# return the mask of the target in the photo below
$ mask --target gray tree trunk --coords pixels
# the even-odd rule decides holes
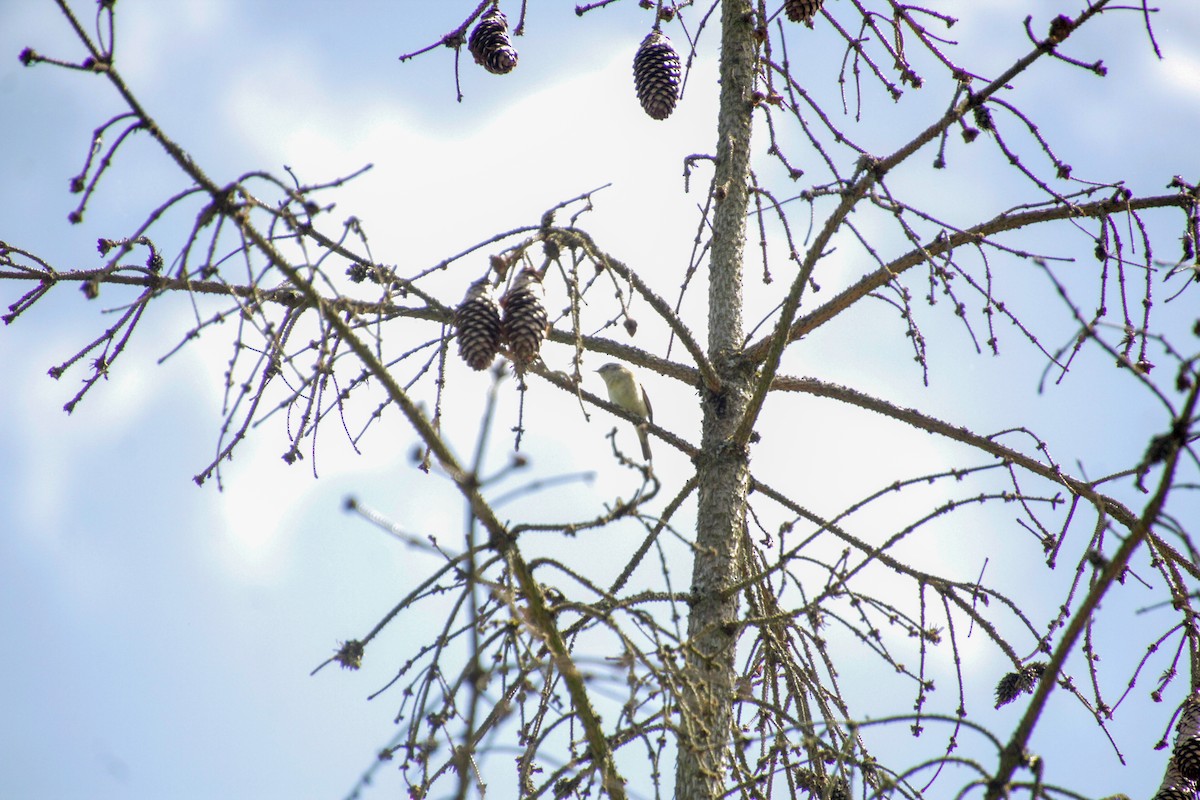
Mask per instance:
[[[722,4],[721,85],[716,154],[714,231],[709,270],[709,355],[723,383],[720,393],[704,392],[702,454],[699,466],[697,544],[692,583],[693,602],[688,626],[689,644],[681,694],[681,727],[676,777],[676,797],[685,800],[721,797],[725,790],[725,765],[730,738],[738,612],[738,595],[725,592],[736,577],[739,544],[743,538],[749,476],[747,451],[729,443],[747,404],[750,375],[740,361],[743,335],[742,263],[745,239],[755,55],[752,7],[746,0],[725,0]]]

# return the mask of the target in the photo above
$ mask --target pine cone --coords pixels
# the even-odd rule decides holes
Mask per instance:
[[[1023,692],[1023,681],[1022,674],[1017,672],[1009,672],[998,683],[995,690],[995,708],[998,709],[1002,706],[1014,701]]]
[[[1200,738],[1194,738],[1178,741],[1174,751],[1174,758],[1181,775],[1194,782],[1200,781]]]
[[[1194,692],[1184,703],[1182,713],[1176,727],[1176,736],[1173,760],[1180,774],[1184,779],[1194,782],[1200,781],[1200,693]]]
[[[518,274],[510,288],[500,302],[504,312],[501,327],[503,339],[508,346],[510,358],[519,372],[531,364],[537,357],[547,329],[548,317],[544,302],[544,291],[539,274],[534,269],[524,269]]]
[[[828,797],[832,800],[851,800],[851,797],[848,786],[844,780],[839,778],[831,778],[827,780]]]
[[[995,708],[997,709],[1013,701],[1022,694],[1031,692],[1041,677],[1047,665],[1043,662],[1033,662],[1019,671],[1006,674],[998,683],[995,691],[996,701]]]
[[[642,42],[635,57],[633,67],[636,93],[645,112],[653,119],[662,120],[670,116],[677,102],[681,72],[680,59],[667,37],[657,30],[652,30]]]
[[[785,0],[784,10],[788,19],[793,22],[802,22],[811,27],[813,18],[823,7],[824,0]]]
[[[1170,758],[1164,778],[1162,783],[1154,796],[1154,800],[1196,800],[1196,784],[1183,777],[1174,758]]]
[[[498,308],[485,278],[472,283],[456,312],[455,319],[460,357],[474,370],[484,370],[491,364],[499,348],[501,336],[501,322]]]
[[[511,45],[506,17],[497,6],[493,6],[489,11],[485,13],[469,37],[468,47],[476,62],[493,74],[506,74],[516,67],[518,59],[518,53]]]

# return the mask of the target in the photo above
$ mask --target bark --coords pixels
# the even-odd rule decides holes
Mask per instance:
[[[722,0],[721,86],[714,186],[717,200],[713,220],[713,242],[709,270],[709,356],[723,384],[718,392],[703,391],[702,452],[698,460],[699,488],[696,555],[693,563],[692,602],[680,699],[681,707],[675,797],[690,800],[721,797],[724,793],[734,691],[734,662],[738,633],[738,596],[725,591],[737,578],[738,548],[743,536],[749,479],[747,450],[730,442],[747,405],[750,373],[743,360],[742,269],[748,202],[749,154],[755,63],[752,8],[746,0]]]

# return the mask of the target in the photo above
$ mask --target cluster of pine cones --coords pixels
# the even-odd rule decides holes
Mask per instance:
[[[642,41],[634,58],[633,67],[635,89],[639,102],[647,114],[655,120],[664,120],[672,114],[679,97],[681,70],[681,60],[667,36],[656,26]],[[494,4],[482,17],[469,36],[468,47],[476,62],[493,74],[505,74],[514,69],[518,61],[518,54],[511,44],[506,16]],[[824,0],[785,0],[784,11],[789,20],[803,23],[811,27],[813,19],[823,6]]]
[[[672,113],[678,99],[681,69],[680,59],[667,37],[656,28],[642,42],[635,57],[633,67],[636,93],[641,104],[648,115],[657,120],[665,119]],[[517,66],[518,54],[510,40],[507,19],[495,4],[482,17],[469,36],[468,48],[477,63],[493,74],[506,74]]]
[[[502,346],[506,347],[506,354],[520,373],[536,360],[547,331],[548,319],[541,276],[535,269],[523,269],[516,277],[497,305],[486,277],[471,284],[455,315],[459,355],[473,370],[483,370],[489,367]]]

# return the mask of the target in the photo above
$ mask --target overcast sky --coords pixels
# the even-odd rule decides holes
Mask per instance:
[[[215,455],[229,340],[206,339],[157,364],[178,343],[192,317],[186,298],[156,304],[116,369],[69,417],[62,410],[84,375],[77,370],[54,382],[45,374],[110,324],[118,293],[90,302],[74,287],[61,287],[0,334],[0,634],[7,647],[0,665],[0,795],[6,798],[341,798],[392,735],[398,696],[365,697],[385,684],[423,630],[420,619],[382,637],[362,672],[312,671],[343,640],[360,637],[436,562],[341,512],[342,499],[351,493],[409,530],[453,537],[462,530],[462,506],[447,480],[421,475],[407,461],[414,438],[391,413],[357,453],[331,434],[316,459],[287,467],[282,414],[255,431],[224,471],[223,491],[191,482]],[[706,174],[684,193],[681,158],[713,148],[715,34],[710,31],[680,107],[665,124],[647,119],[634,99],[629,63],[651,17],[631,0],[578,19],[568,3],[532,2],[518,70],[499,79],[462,60],[463,103],[456,103],[452,53],[443,48],[403,64],[396,59],[451,30],[474,3],[346,2],[237,3],[230,0],[122,0],[118,5],[117,66],[152,115],[220,183],[248,170],[293,168],[306,181],[328,180],[371,163],[375,168],[336,196],[336,217],[360,216],[377,259],[418,270],[502,230],[533,223],[556,202],[609,183],[582,224],[664,296],[674,300],[690,251]],[[83,52],[53,2],[0,0],[0,240],[33,250],[60,269],[97,267],[96,238],[125,236],[164,197],[184,186],[175,168],[144,136],[120,153],[81,225],[70,226],[68,182],[83,163],[92,131],[122,107],[104,78],[17,62],[22,48],[73,61]],[[1065,149],[1078,177],[1101,182],[1126,177],[1136,193],[1162,193],[1173,174],[1200,177],[1200,6],[1170,2],[1155,30],[1166,58],[1156,62],[1133,14],[1114,15],[1080,34],[1079,58],[1103,57],[1111,72],[1104,80],[1052,63],[1020,85],[1021,103]],[[1069,467],[1082,457],[1092,478],[1127,464],[1162,420],[1140,405],[1080,414],[1119,384],[1075,380],[1040,397],[1033,392],[1041,367],[1018,336],[1005,339],[1005,352],[1018,357],[996,373],[962,335],[930,351],[930,389],[912,363],[895,314],[880,303],[854,324],[814,335],[789,371],[887,391],[890,397],[989,432],[1021,423],[1034,413]],[[833,514],[868,488],[946,461],[950,446],[814,400],[766,412],[764,429],[821,413],[803,446],[828,457],[799,465],[792,439],[768,440],[755,454],[755,467],[791,469],[818,488],[814,508]],[[542,385],[526,399],[532,427],[522,447],[537,477],[595,469],[595,481],[545,499],[551,517],[630,490],[607,456],[611,417],[582,418],[571,399]],[[1116,724],[1129,766],[1121,769],[1107,741],[1074,708],[1045,723],[1037,744],[1049,751],[1074,734],[1088,791],[1147,796],[1159,780],[1163,755],[1148,748],[1166,723],[1165,714],[1128,717]],[[978,51],[978,68],[999,71],[1024,50],[1024,14],[1076,13],[1076,3],[979,2],[953,33]],[[1004,210],[1017,187],[997,159],[994,174],[947,174],[942,206],[965,226]],[[950,98],[918,95],[845,124],[861,141],[886,153]],[[452,445],[468,454],[486,379],[457,370],[448,412]],[[666,428],[689,436],[699,418],[692,388],[651,377],[647,383]],[[826,79],[835,74],[841,51],[816,33],[792,61]],[[819,277],[828,292],[860,275],[863,263],[835,252]],[[639,535],[631,528],[626,539],[591,550],[596,570],[612,569]],[[687,473],[687,460],[658,444],[656,466],[675,486]],[[638,345],[662,355],[666,338],[643,306]],[[990,650],[966,642],[968,668],[1001,671]],[[402,783],[385,768],[372,796],[396,797]],[[963,571],[978,571],[982,544],[964,544]],[[759,285],[748,323],[772,306],[770,291]],[[502,402],[500,430],[514,425],[515,392]],[[876,436],[892,437],[890,456],[861,449]],[[567,369],[571,352],[562,347],[546,355],[553,368]],[[1052,346],[1070,335],[1069,325],[1047,321]],[[854,484],[825,475],[829,464],[854,471]],[[982,718],[1006,731],[1017,711]],[[500,438],[492,463],[504,463],[512,441]],[[894,179],[915,191],[928,171]],[[4,307],[24,290],[0,283]],[[76,4],[90,29],[91,3]]]

